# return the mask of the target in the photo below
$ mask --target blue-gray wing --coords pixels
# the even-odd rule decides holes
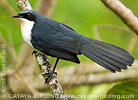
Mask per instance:
[[[79,61],[77,57],[77,55],[81,54],[80,51],[82,47],[80,41],[78,34],[76,34],[73,30],[62,24],[49,19],[48,21],[42,23],[41,28],[39,23],[36,23],[33,29],[32,39],[31,41],[34,47],[44,53],[51,56],[61,58],[59,59],[63,59],[76,62],[79,63]]]

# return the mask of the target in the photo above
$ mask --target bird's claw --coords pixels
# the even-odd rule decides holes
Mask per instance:
[[[32,55],[37,53],[38,52],[34,51],[33,50]]]
[[[48,76],[45,78],[45,83],[48,83],[51,79],[53,75],[53,74],[57,75],[57,72],[55,72],[51,71],[50,73],[47,73],[43,74]]]

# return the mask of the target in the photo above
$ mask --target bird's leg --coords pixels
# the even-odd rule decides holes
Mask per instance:
[[[59,58],[57,58],[57,59],[54,66],[52,71],[48,73],[43,74],[46,75],[48,75],[46,79],[45,78],[45,83],[48,83],[49,79],[51,79],[52,75],[55,74],[57,75],[57,71],[56,73],[55,70],[59,60]]]

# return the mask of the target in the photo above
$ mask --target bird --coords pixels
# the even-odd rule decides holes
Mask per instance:
[[[21,30],[22,36],[24,40],[32,49],[40,52],[48,56],[54,57],[57,58],[54,66],[52,71],[50,73],[46,73],[49,77],[45,79],[47,83],[48,78],[52,76],[55,72],[56,67],[58,63],[59,59],[70,61],[79,64],[80,62],[79,58],[77,56],[82,54],[106,69],[114,73],[117,72],[121,72],[121,69],[127,69],[127,66],[131,66],[134,61],[134,57],[130,55],[127,51],[117,46],[107,43],[97,40],[86,37],[77,33],[75,30],[68,26],[59,22],[55,21],[40,14],[32,10],[23,10],[18,13],[18,14],[11,16],[14,18],[20,18],[21,20]]]

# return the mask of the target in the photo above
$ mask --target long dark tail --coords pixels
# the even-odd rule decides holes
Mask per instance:
[[[123,49],[113,45],[107,43],[101,42],[97,40],[89,39],[88,37],[89,42],[88,44],[84,44],[82,48],[81,53],[88,57],[89,58],[105,68],[111,71],[112,72],[121,71],[121,69],[127,69],[127,65],[131,66],[134,60],[134,59],[128,52]]]

